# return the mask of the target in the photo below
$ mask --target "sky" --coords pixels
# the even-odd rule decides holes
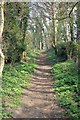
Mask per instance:
[[[0,0],[0,1],[11,2],[79,2],[80,0]]]

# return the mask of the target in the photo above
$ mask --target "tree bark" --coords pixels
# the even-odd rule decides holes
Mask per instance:
[[[78,78],[79,82],[78,85],[80,82],[79,78],[80,80],[80,1],[77,6],[77,35],[78,47],[78,54],[77,58],[78,66],[78,77],[79,79]]]
[[[52,15],[52,24],[53,36],[52,35],[53,39],[53,45],[55,48],[55,29],[54,16],[54,3],[52,1],[51,5]]]
[[[73,10],[73,33],[74,41],[77,42],[77,7],[75,6]]]
[[[2,73],[4,65],[4,56],[2,50],[2,36],[4,25],[4,2],[0,2],[0,79],[2,77]]]
[[[71,37],[70,28],[70,18],[68,16],[66,19],[66,29],[67,41],[70,42],[71,41]],[[67,3],[67,17],[69,14],[70,10],[69,3]]]

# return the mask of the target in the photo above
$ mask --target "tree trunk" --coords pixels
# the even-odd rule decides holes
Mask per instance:
[[[3,9],[4,5],[4,2],[0,2],[0,79],[2,77],[2,73],[4,65],[4,56],[2,50],[2,36],[4,25],[4,7]]]
[[[51,5],[52,15],[52,24],[53,36],[52,35],[53,39],[53,45],[55,48],[55,29],[54,16],[54,5],[53,1]]]
[[[40,46],[39,44],[40,47],[40,51],[42,48],[42,42],[40,40]]]
[[[70,18],[68,16],[66,20],[66,30],[67,40],[68,42],[71,41],[71,37],[70,28]],[[67,3],[67,16],[69,15],[70,7],[69,8],[69,3]]]
[[[71,60],[72,58],[72,48],[73,36],[73,32],[72,21],[73,23],[72,18],[67,17],[66,22],[66,28],[67,40],[68,44],[66,49],[67,51],[67,59]],[[67,15],[69,15],[70,9],[69,3],[67,3]]]
[[[77,40],[77,7],[75,6],[73,10],[73,36],[75,43]]]
[[[80,79],[80,1],[77,6],[77,35],[78,47],[78,54],[77,58],[78,66],[78,78]],[[78,84],[80,84],[80,80],[79,80]]]

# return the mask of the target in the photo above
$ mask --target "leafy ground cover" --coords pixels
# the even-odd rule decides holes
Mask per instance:
[[[80,104],[78,104],[80,97],[78,95],[78,75],[77,66],[75,62],[71,61],[65,61],[67,62],[59,63],[55,65],[54,66],[52,70],[53,75],[53,79],[55,79],[54,89],[56,92],[58,96],[58,100],[62,106],[63,106],[67,109],[67,113],[69,113],[70,117],[77,118],[78,118],[78,114],[79,116],[78,111],[79,113],[78,109],[78,105]]]
[[[16,105],[19,105],[21,103],[20,99],[20,95],[23,94],[22,88],[27,87],[29,85],[29,81],[31,77],[32,72],[33,73],[36,66],[35,62],[34,64],[33,62],[33,57],[31,58],[29,57],[27,58],[30,58],[30,62],[28,63],[15,63],[15,65],[13,66],[11,66],[7,64],[4,66],[3,74],[2,87],[2,107],[1,111],[2,109],[2,114],[0,114],[0,119],[1,117],[3,118],[7,118],[11,116],[11,112],[9,111],[7,111]],[[31,61],[32,59],[32,63]]]
[[[52,50],[49,50],[48,53],[48,59],[51,61],[53,61],[52,64],[53,62],[53,66],[51,71],[52,73],[53,81],[54,79],[53,89],[55,92],[57,96],[57,100],[60,104],[60,105],[66,109],[66,113],[73,119],[78,119],[79,115],[79,103],[80,97],[78,95],[78,91],[79,93],[78,88],[78,68],[77,64],[74,61],[70,60],[72,61],[68,60],[63,62],[59,62],[57,59],[57,57],[53,54],[55,53],[50,51]]]

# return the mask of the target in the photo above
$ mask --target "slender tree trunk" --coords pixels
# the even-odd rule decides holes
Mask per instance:
[[[58,36],[57,38],[58,28],[58,20],[54,20],[54,24],[55,28],[54,26],[55,32],[55,47],[57,42]],[[59,5],[58,7],[58,3],[54,3],[54,18],[57,18],[58,11]]]
[[[76,43],[77,39],[77,7],[75,6],[73,10],[73,34],[74,40]]]
[[[42,42],[40,40],[39,47],[40,45],[40,51],[42,48]]]
[[[4,25],[4,7],[3,9],[4,5],[4,2],[0,2],[0,77],[2,77],[2,73],[4,65],[4,56],[2,50],[2,36]]]
[[[66,22],[66,28],[67,40],[68,44],[66,50],[67,48],[67,57],[70,61],[72,57],[72,46],[73,38],[73,34],[72,21],[71,20],[72,18],[67,17]],[[69,3],[67,3],[67,15],[69,15],[70,9]]]
[[[56,18],[57,11],[55,6],[57,5],[53,2],[52,3],[52,9],[51,7],[52,11],[52,20],[53,32],[53,43],[52,47],[54,48],[55,54],[57,54],[56,41],[57,43],[56,39],[57,41],[57,35],[56,37],[57,33],[57,21],[54,20],[54,18]]]
[[[71,18],[67,17],[66,22],[66,28],[67,40],[68,42],[71,41],[71,37],[70,28],[70,19]],[[69,15],[69,13],[70,9],[69,4],[67,4],[67,15]]]
[[[80,43],[80,1],[77,6],[77,41],[79,41]]]
[[[52,24],[53,36],[52,35],[53,39],[53,47],[55,47],[55,29],[54,16],[54,3],[53,1],[51,6],[52,14]]]
[[[80,1],[77,6],[77,35],[78,47],[78,54],[77,58],[78,66],[78,76],[80,80]],[[79,79],[79,83],[80,85],[80,81]]]

